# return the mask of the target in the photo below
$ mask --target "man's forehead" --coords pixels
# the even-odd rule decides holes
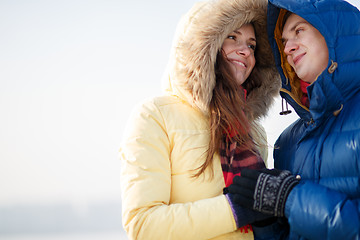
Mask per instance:
[[[288,33],[294,32],[299,25],[302,24],[309,24],[306,20],[299,16],[295,14],[292,14],[286,21],[283,29],[282,36],[286,35]]]
[[[294,30],[296,27],[298,25],[302,23],[310,24],[307,21],[298,15],[294,14],[291,14],[293,15],[289,16],[284,25],[284,31]]]

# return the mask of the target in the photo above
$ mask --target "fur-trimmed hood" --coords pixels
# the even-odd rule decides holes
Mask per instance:
[[[255,54],[256,60],[256,64],[253,72],[257,70],[259,78],[255,79],[251,74],[247,81],[256,81],[259,86],[248,93],[247,102],[252,112],[251,114],[255,119],[265,116],[275,96],[279,93],[280,83],[280,79],[275,68],[273,57],[267,38],[266,29],[266,16],[267,0],[218,0],[197,3],[181,20],[177,28],[167,73],[166,91],[179,97],[191,105],[200,109],[207,116],[209,107],[216,81],[215,76],[215,66],[217,54],[221,49],[223,43],[229,34],[243,25],[249,23],[253,23],[257,41],[257,48]]]

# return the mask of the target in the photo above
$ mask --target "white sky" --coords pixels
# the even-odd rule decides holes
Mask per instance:
[[[123,129],[133,105],[144,98],[161,93],[161,78],[166,65],[173,36],[178,19],[194,4],[195,0],[170,1],[162,0],[155,1],[95,0],[0,0],[0,200],[0,204],[11,204],[24,202],[44,202],[72,201],[78,203],[120,198],[120,165],[117,154]],[[265,123],[271,145],[283,129],[296,118],[295,114],[280,118],[278,114],[282,105],[278,102]],[[351,0],[355,4],[360,5],[357,0]]]

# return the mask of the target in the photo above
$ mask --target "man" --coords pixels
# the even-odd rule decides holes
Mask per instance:
[[[234,178],[234,184],[229,187],[229,191],[234,194],[239,203],[252,209],[279,217],[286,217],[288,223],[282,226],[282,233],[286,232],[287,238],[294,239],[360,239],[360,64],[360,11],[343,0],[269,0],[268,13],[268,32],[277,67],[282,79],[281,95],[294,109],[300,118],[287,128],[280,136],[275,145],[274,156],[274,165],[276,169],[258,171],[250,170],[242,171],[242,176]],[[275,231],[272,237],[279,236]],[[271,230],[275,229],[273,223]]]

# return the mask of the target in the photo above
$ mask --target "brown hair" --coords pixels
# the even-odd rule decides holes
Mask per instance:
[[[290,79],[291,91],[298,99],[301,99],[304,94],[301,90],[300,83],[299,79],[300,80],[294,71],[294,70],[290,71],[286,71],[284,70],[286,77]],[[285,9],[281,9],[281,11],[279,15],[279,20],[278,18],[279,23],[277,24],[277,28],[279,28],[279,34],[283,34],[283,29],[289,17],[295,13],[289,11]],[[292,69],[292,68],[288,62],[286,56],[282,55],[282,62],[284,61],[288,64],[282,63],[282,68],[285,69]],[[284,46],[281,40],[277,42],[280,52],[284,52]],[[279,44],[283,45],[280,48]]]
[[[209,110],[210,114],[209,118],[210,128],[210,140],[205,162],[198,168],[198,172],[193,176],[197,177],[204,173],[207,167],[212,167],[213,163],[213,157],[215,153],[219,153],[221,140],[224,135],[225,134],[229,136],[230,132],[229,130],[234,130],[238,133],[233,140],[253,151],[255,143],[253,141],[250,134],[252,127],[248,117],[250,112],[247,105],[245,103],[245,98],[243,89],[239,86],[234,78],[230,73],[230,68],[222,51],[220,51],[217,56],[217,60],[215,66],[216,84],[213,92],[213,96],[210,103]],[[248,93],[255,87],[249,77],[242,86],[246,89]],[[213,172],[211,171],[211,176],[213,176]]]
[[[285,13],[283,18],[282,21],[281,28],[282,26],[281,30],[283,30],[283,28],[287,20],[290,16],[290,15],[294,14],[293,13],[289,11],[285,11],[287,12]]]

